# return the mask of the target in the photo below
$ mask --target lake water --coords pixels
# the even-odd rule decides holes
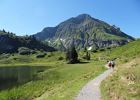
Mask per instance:
[[[14,86],[16,86],[22,84],[23,84],[32,80],[33,80],[38,73],[43,71],[48,68],[44,67],[45,66],[40,67],[42,66],[34,66],[36,67],[28,66],[19,66],[21,67],[17,66],[19,67],[0,67],[0,90],[4,89],[11,88]]]

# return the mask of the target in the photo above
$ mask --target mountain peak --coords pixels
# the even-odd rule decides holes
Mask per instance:
[[[92,18],[90,15],[86,14],[81,14],[76,17],[73,17],[61,23],[55,27],[50,29],[50,28],[44,31],[40,32],[36,34],[35,33],[35,37],[39,39],[39,40],[46,41],[50,41],[51,39],[51,42],[49,42],[51,46],[58,47],[60,46],[60,50],[61,48],[62,47],[66,47],[70,45],[73,38],[75,39],[74,43],[78,49],[84,48],[86,44],[87,45],[90,47],[101,48],[114,45],[119,46],[117,45],[122,45],[128,42],[128,39],[133,40],[134,40],[132,37],[126,34],[120,30],[113,27],[105,22],[98,19]],[[58,39],[60,39],[63,45],[61,46],[60,43],[57,42]]]
[[[88,14],[81,14],[76,17],[82,17],[80,16],[87,17],[92,17]]]
[[[76,17],[76,18],[80,19],[91,18],[93,18],[88,14],[81,14]]]

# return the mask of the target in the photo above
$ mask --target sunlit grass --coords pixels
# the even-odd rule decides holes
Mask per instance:
[[[14,63],[5,64],[1,64],[1,67],[8,67],[33,66],[31,67],[40,66],[50,66],[43,72],[41,72],[36,75],[36,79],[29,82],[25,84],[13,88],[8,90],[4,90],[0,91],[0,99],[3,100],[30,100],[39,97],[43,94],[45,94],[41,97],[50,100],[55,100],[53,99],[60,100],[72,100],[77,94],[82,87],[84,85],[90,80],[94,78],[105,70],[104,66],[104,62],[97,61],[91,60],[90,62],[78,64],[66,64],[65,59],[63,60],[59,60],[57,59],[61,56],[64,57],[64,53],[59,52],[55,52],[50,54],[52,55],[48,57],[49,53],[45,58],[36,59],[35,56],[36,55],[24,56],[25,58],[28,57],[28,59],[33,59],[35,60],[26,63],[22,63],[22,61],[13,61]],[[15,55],[11,57],[22,57],[21,55],[15,54]]]
[[[138,45],[140,44],[140,40],[138,40],[124,46],[113,49],[109,55],[108,55],[112,60],[112,58],[116,58],[117,66],[114,71],[112,75],[110,75],[107,79],[102,82],[101,87],[102,96],[103,100],[135,100],[139,100],[140,98],[140,84],[139,86],[140,80],[140,47]]]

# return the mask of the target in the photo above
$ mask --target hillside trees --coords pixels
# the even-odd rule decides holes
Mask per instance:
[[[54,48],[49,46],[46,44],[45,44],[42,42],[36,39],[33,35],[29,36],[25,35],[27,36],[17,36],[13,33],[11,32],[7,32],[4,30],[0,30],[0,54],[3,53],[16,53],[18,52],[20,54],[30,54],[30,50],[25,49],[26,48],[33,50],[41,50],[41,49],[45,51],[55,51],[55,49]],[[20,47],[25,47],[23,50],[23,48]],[[20,48],[22,49],[19,49]]]

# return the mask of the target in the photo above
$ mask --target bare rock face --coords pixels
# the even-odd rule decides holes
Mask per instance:
[[[133,41],[134,39],[134,38],[121,31],[120,28],[119,28],[114,25],[112,26],[103,21],[93,18],[89,15],[85,14],[81,14],[81,15],[69,19],[61,23],[55,27],[47,27],[45,28],[40,32],[34,35],[38,40],[44,41],[48,42],[48,44],[56,48],[61,50],[62,49],[67,48],[67,46],[69,46],[71,41],[73,41],[73,38],[75,44],[78,49],[84,48],[85,44],[87,46],[96,46],[100,48],[103,47],[109,46],[116,45],[116,46],[125,44],[130,41]]]

